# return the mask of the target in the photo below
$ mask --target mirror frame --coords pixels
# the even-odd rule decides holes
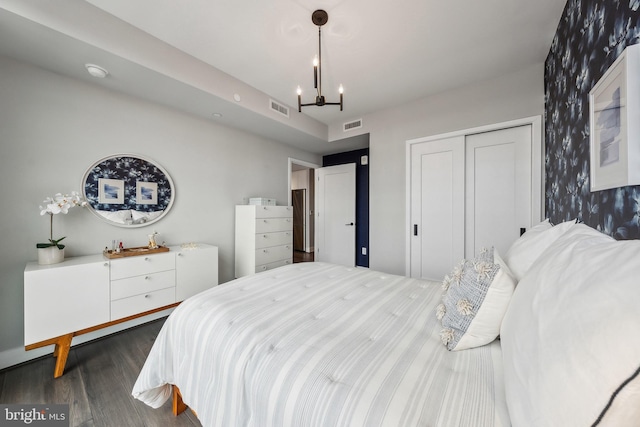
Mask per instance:
[[[104,157],[95,162],[87,169],[82,178],[81,185],[82,195],[88,203],[88,209],[97,217],[101,220],[111,225],[127,228],[143,227],[156,223],[168,213],[173,205],[176,196],[174,183],[166,170],[155,161],[148,158],[148,157],[130,153],[122,153]],[[161,214],[154,218],[140,222],[134,221],[123,223],[110,220],[99,213],[95,206],[98,205],[124,205],[124,209],[119,209],[111,212],[126,210],[130,210],[134,207],[141,205],[151,205],[151,203],[139,203],[137,186],[138,182],[148,182],[135,179],[134,183],[127,185],[123,176],[117,175],[112,171],[98,178],[112,179],[122,181],[122,190],[117,203],[99,203],[100,194],[97,185],[94,191],[87,192],[88,178],[93,175],[101,173],[93,170],[103,164],[121,159],[130,159],[135,162],[140,162],[145,167],[153,170],[155,174],[163,175],[166,179],[167,184],[170,191],[169,201],[165,203],[156,203],[153,205],[164,205]],[[162,197],[161,191],[156,190],[156,197]],[[138,170],[137,174],[141,175],[145,173]],[[123,200],[126,195],[128,199],[128,203]],[[94,177],[95,182],[98,180]],[[118,203],[121,199],[122,203]]]

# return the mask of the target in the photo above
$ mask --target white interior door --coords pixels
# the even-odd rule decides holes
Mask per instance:
[[[350,266],[355,266],[355,177],[356,165],[353,163],[316,169],[316,186],[315,191],[316,201],[315,244],[316,242],[315,260]]]
[[[520,235],[520,229],[529,227],[532,222],[531,213],[532,193],[532,127],[527,125],[466,136],[466,191],[465,256],[472,259],[482,247],[495,247],[498,252],[504,255],[511,245]]]
[[[452,266],[464,257],[464,136],[413,144],[411,154],[411,277],[440,280],[450,271]]]

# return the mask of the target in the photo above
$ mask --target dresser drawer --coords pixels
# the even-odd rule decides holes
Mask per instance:
[[[266,219],[256,219],[256,233],[263,233],[283,231],[292,230],[292,218],[268,218]]]
[[[116,280],[129,277],[143,275],[162,271],[175,270],[175,255],[169,252],[144,256],[138,256],[112,260],[110,269],[111,280]]]
[[[292,218],[293,210],[291,206],[256,206],[256,218],[268,218],[285,217]]]
[[[292,232],[288,231],[283,232],[278,232],[264,233],[256,234],[255,241],[255,245],[256,249],[261,248],[284,245],[292,243]]]
[[[111,301],[116,300],[140,294],[171,287],[175,287],[176,279],[176,275],[174,270],[160,272],[147,274],[118,280],[111,280]]]
[[[262,264],[266,264],[280,260],[292,258],[292,244],[285,245],[272,247],[259,249],[255,251],[255,264],[258,265]]]
[[[115,320],[119,319],[172,304],[175,302],[175,287],[164,289],[137,295],[117,300],[111,302],[111,320]]]
[[[285,259],[287,260],[281,260],[267,264],[257,265],[255,269],[256,273],[269,270],[286,265],[291,264],[293,260],[289,259]]]

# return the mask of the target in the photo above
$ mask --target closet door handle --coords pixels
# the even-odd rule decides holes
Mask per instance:
[[[413,229],[413,235],[416,236],[418,235],[418,224],[414,224]]]

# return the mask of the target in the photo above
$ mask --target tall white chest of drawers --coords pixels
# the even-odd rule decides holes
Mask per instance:
[[[236,209],[235,236],[235,276],[240,277],[282,266],[293,262],[293,208],[289,206],[237,205]]]

